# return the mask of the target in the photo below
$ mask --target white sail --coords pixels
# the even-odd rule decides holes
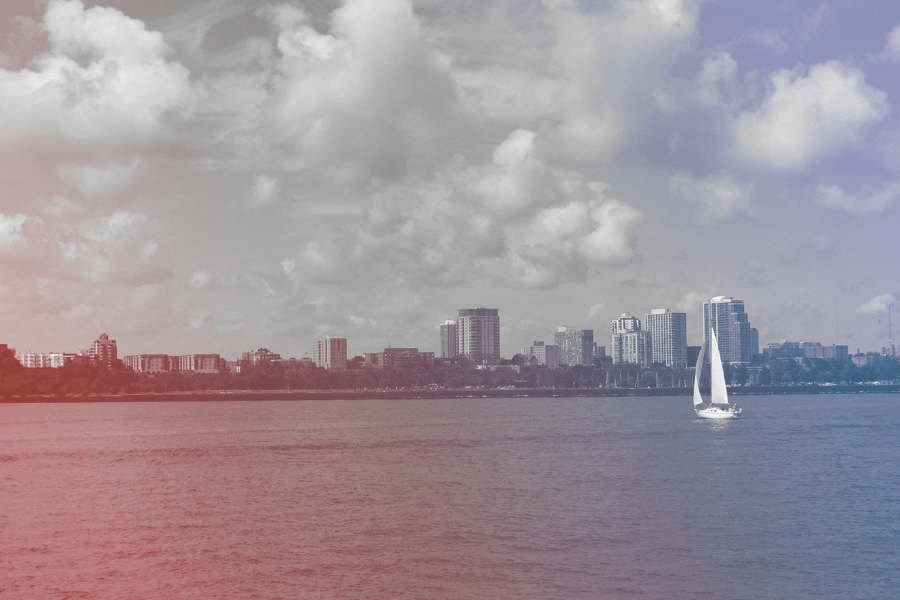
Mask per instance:
[[[728,398],[723,366],[722,363],[715,333],[711,327],[710,332],[711,358],[711,404],[728,404]]]
[[[705,356],[706,343],[705,339],[701,347],[695,369],[695,371],[693,401],[694,406],[698,406],[704,404],[703,400],[700,393],[699,382],[703,363]]]

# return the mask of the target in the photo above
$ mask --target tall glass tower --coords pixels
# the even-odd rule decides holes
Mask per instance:
[[[717,296],[704,303],[704,342],[708,344],[710,326],[715,331],[721,356],[723,362],[738,363],[749,363],[751,355],[751,329],[748,316],[745,311],[743,301],[724,296]]]

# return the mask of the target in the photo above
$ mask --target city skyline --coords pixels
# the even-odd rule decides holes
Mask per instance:
[[[126,354],[213,352],[233,357],[250,348],[269,347],[299,358],[327,334],[348,339],[352,355],[392,345],[439,351],[436,330],[462,306],[495,306],[502,311],[500,355],[508,357],[566,324],[601,333],[623,311],[640,316],[659,306],[686,313],[690,345],[702,342],[702,302],[723,294],[744,300],[761,344],[805,339],[873,352],[890,344],[888,308],[900,294],[890,259],[900,252],[894,228],[900,209],[900,110],[900,8],[814,1],[730,3],[685,0],[582,2],[562,0],[462,3],[445,0],[311,0],[292,3],[227,0],[149,3],[15,0],[0,7],[0,182],[0,338],[21,351],[72,351],[107,330]]]

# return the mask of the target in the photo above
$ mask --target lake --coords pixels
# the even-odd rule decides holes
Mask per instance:
[[[719,422],[696,419],[688,397],[33,404],[0,404],[0,598],[154,598],[647,599],[896,598],[900,583],[900,394],[739,396],[744,412],[740,420]]]

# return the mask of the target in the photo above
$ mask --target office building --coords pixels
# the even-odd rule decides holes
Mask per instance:
[[[551,368],[558,368],[560,365],[560,356],[559,347],[554,344],[546,344],[542,341],[535,341],[533,345],[523,348],[523,355],[525,360],[525,364],[532,364],[545,365]]]
[[[717,296],[704,303],[704,341],[708,344],[709,331],[711,326],[715,332],[722,361],[735,364],[749,363],[751,355],[751,329],[748,316],[745,311],[744,301],[724,296]]]
[[[440,326],[441,343],[440,348],[440,357],[446,359],[453,359],[457,354],[457,323],[453,320],[448,320]]]
[[[311,355],[310,357],[317,366],[330,370],[346,370],[347,366],[347,342],[346,338],[338,338],[330,336],[326,336],[323,340],[316,340],[313,344]]]
[[[464,356],[478,365],[499,365],[500,359],[500,329],[499,310],[492,308],[474,308],[470,309],[459,309],[459,316],[457,320],[457,354]]]
[[[652,362],[652,349],[648,332],[642,330],[640,320],[624,312],[619,318],[612,321],[610,325],[612,358],[614,363],[630,363],[648,367]]]
[[[558,328],[554,339],[555,345],[559,347],[560,363],[570,366],[581,365],[593,365],[595,346],[593,338],[593,330],[579,330],[573,327],[563,326]]]
[[[656,363],[660,363],[672,368],[685,368],[687,364],[687,324],[686,313],[671,312],[667,309],[653,309],[649,314],[645,315],[644,323],[650,338],[652,359]]]

